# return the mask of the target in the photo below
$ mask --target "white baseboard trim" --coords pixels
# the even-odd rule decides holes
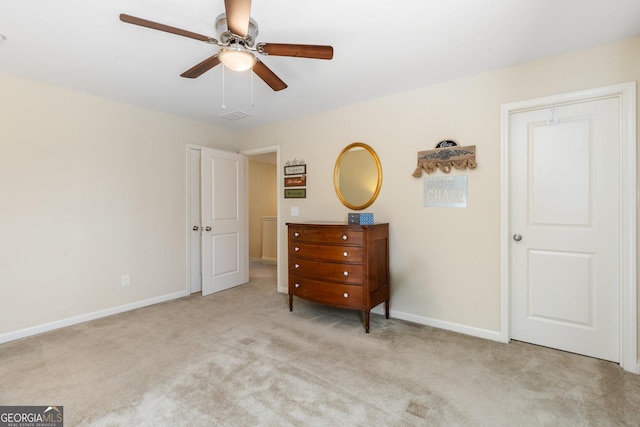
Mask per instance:
[[[175,293],[152,298],[145,300],[127,304],[102,310],[77,316],[27,328],[13,332],[6,333],[0,335],[0,344],[35,335],[76,324],[81,323],[140,308],[188,296],[188,291],[184,290]]]
[[[499,342],[505,342],[499,331],[494,331],[451,322],[434,319],[393,310],[390,310],[390,317],[415,323],[455,332],[476,337]],[[384,315],[383,307],[379,306],[372,310],[373,313]]]
[[[434,319],[393,310],[390,310],[390,317],[423,325],[451,331],[463,334],[498,342],[507,343],[503,338],[499,331],[493,331],[445,321]],[[378,314],[384,316],[384,304],[380,304],[372,309],[370,313]],[[284,293],[288,293],[288,288],[278,288],[278,292]]]
[[[261,260],[262,259],[264,261],[273,262],[277,262],[278,259],[276,257],[272,257],[262,256]]]

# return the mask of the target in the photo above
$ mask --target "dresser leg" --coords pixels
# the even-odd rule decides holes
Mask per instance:
[[[289,294],[289,309],[291,313],[293,306],[293,295],[291,294]]]
[[[389,300],[386,300],[385,303],[385,315],[386,319],[389,319],[390,305]]]
[[[364,312],[365,318],[365,332],[368,333],[369,333],[370,325],[370,313],[368,310]]]

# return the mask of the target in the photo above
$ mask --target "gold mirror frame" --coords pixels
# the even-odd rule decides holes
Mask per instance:
[[[345,147],[337,158],[334,169],[334,187],[340,201],[347,207],[354,210],[361,210],[371,205],[376,199],[380,191],[382,182],[382,170],[379,158],[374,150],[369,146],[361,142],[356,142]],[[339,181],[340,175],[340,167],[345,155],[350,152],[350,150],[355,148],[361,148],[366,150],[371,156],[375,163],[377,174],[377,179],[374,191],[370,199],[364,203],[359,205],[355,205],[346,199],[340,189]]]

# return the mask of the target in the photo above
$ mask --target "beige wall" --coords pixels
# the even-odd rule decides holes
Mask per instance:
[[[332,174],[336,157],[345,146],[356,141],[366,142],[379,154],[383,171],[383,184],[378,200],[366,210],[374,213],[376,222],[390,222],[392,293],[391,310],[396,316],[445,327],[462,329],[483,336],[494,336],[500,328],[500,246],[499,237],[500,215],[500,106],[505,103],[631,81],[640,80],[640,38],[633,38],[626,41],[394,95],[242,133],[241,142],[244,149],[279,144],[282,161],[304,157],[309,169],[308,198],[300,200],[282,199],[281,239],[286,242],[286,222],[310,220],[345,220],[348,210],[341,205],[334,191]],[[454,171],[450,175],[468,175],[468,208],[423,208],[421,179],[411,176],[416,166],[417,152],[431,148],[443,139],[452,139],[463,145],[476,145],[478,166],[476,170]],[[290,207],[294,204],[300,208],[300,217],[289,217]],[[283,268],[279,281],[280,287],[285,287],[287,270]],[[286,257],[286,245],[282,245],[280,258]]]
[[[186,145],[191,144],[235,148],[236,133],[199,123],[8,75],[0,74],[0,180],[0,335],[113,308],[170,298],[186,292],[187,263],[186,254]],[[130,274],[130,287],[121,287],[121,277]]]
[[[250,160],[249,165],[249,256],[258,258],[262,257],[262,216],[276,216],[277,212],[277,174],[276,165]]]

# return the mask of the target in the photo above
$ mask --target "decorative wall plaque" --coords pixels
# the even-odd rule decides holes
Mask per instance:
[[[421,177],[423,168],[429,174],[439,169],[445,173],[449,173],[452,168],[459,169],[474,169],[477,165],[475,155],[476,147],[474,146],[459,147],[455,146],[418,152],[418,162],[417,167],[413,174],[414,177]]]
[[[424,192],[423,207],[442,207],[467,208],[467,176],[431,177],[423,177],[424,185]]]
[[[440,142],[434,147],[438,149],[441,148],[442,148],[458,146],[458,145],[455,141],[449,140],[444,140]]]
[[[302,159],[295,159],[286,162],[284,168],[284,187],[298,187],[296,188],[284,188],[284,198],[306,198],[306,187],[307,179],[306,174],[307,170],[305,161]]]
[[[306,198],[306,188],[288,188],[284,190],[284,197],[287,198]]]
[[[302,176],[286,177],[284,179],[284,186],[287,187],[298,187],[302,186],[302,187],[306,186],[306,175],[300,175]]]
[[[305,174],[306,172],[306,165],[290,165],[284,167],[284,174],[287,175],[296,175]]]
[[[303,159],[297,160],[299,159],[295,159],[286,162],[284,168],[284,175],[301,175],[306,174],[306,164]]]

